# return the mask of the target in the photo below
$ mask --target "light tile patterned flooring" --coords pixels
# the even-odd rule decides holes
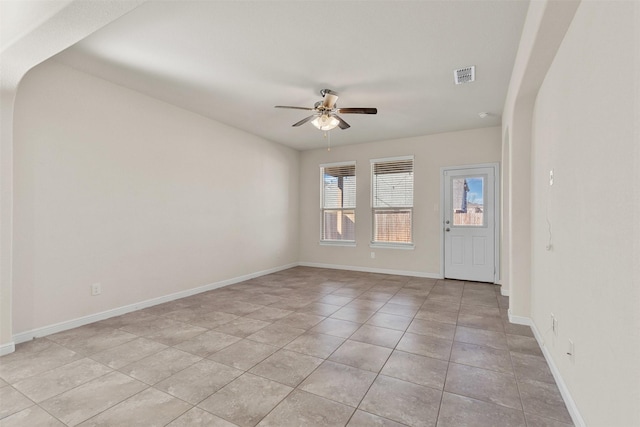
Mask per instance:
[[[570,425],[571,419],[530,328],[511,324],[507,320],[508,299],[499,295],[499,287],[486,284],[298,267],[42,338],[18,346],[15,353],[0,358],[0,426],[256,426],[501,426],[558,427]]]

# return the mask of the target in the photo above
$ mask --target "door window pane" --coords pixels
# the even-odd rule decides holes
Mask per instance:
[[[452,178],[452,190],[453,226],[484,226],[484,177],[462,177]]]

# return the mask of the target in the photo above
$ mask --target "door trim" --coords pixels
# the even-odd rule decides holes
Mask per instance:
[[[439,209],[440,231],[440,277],[445,278],[445,237],[444,224],[445,184],[444,176],[445,171],[459,170],[481,168],[493,168],[494,172],[494,243],[494,278],[493,283],[498,283],[500,280],[500,234],[501,226],[500,207],[501,203],[500,190],[500,165],[498,161],[494,163],[485,163],[454,166],[440,167],[440,198]]]

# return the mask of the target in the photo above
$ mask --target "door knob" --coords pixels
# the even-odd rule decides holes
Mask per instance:
[[[448,224],[451,222],[448,220],[446,220],[445,223]]]
[[[450,230],[450,228],[448,227],[444,229],[446,230],[444,231],[449,232]]]

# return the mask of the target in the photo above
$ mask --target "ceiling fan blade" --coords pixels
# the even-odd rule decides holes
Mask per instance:
[[[307,117],[292,125],[292,127],[297,127],[308,122],[318,116],[316,115],[312,115]]]
[[[337,110],[337,111],[342,114],[377,114],[377,108],[341,108]]]
[[[314,108],[305,107],[289,106],[278,106],[280,105],[273,107],[275,108],[282,108],[291,109],[308,110],[314,110]]]
[[[334,114],[333,117],[334,117],[339,120],[339,124],[338,125],[342,130],[350,128],[350,125],[348,123],[338,116]]]
[[[330,109],[334,108],[336,102],[338,98],[338,97],[337,93],[332,91],[328,89],[323,89],[321,92],[324,98],[322,106],[326,109]]]

